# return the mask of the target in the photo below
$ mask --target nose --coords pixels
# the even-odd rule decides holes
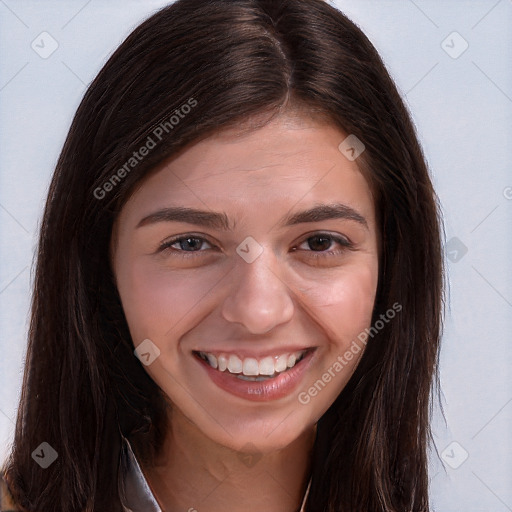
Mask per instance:
[[[251,334],[264,334],[281,324],[287,323],[293,317],[294,305],[288,287],[279,275],[278,264],[272,254],[266,254],[271,251],[264,251],[254,262],[248,263],[242,260],[238,262],[230,289],[222,307],[222,316],[226,321],[242,324]]]

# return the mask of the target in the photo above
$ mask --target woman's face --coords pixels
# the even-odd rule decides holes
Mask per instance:
[[[348,136],[331,125],[317,123],[303,117],[283,117],[243,137],[229,129],[192,146],[158,168],[125,204],[116,223],[113,241],[113,263],[117,284],[134,345],[147,372],[167,396],[173,410],[189,419],[208,439],[237,450],[250,445],[263,452],[287,446],[314,425],[344,388],[365,349],[356,337],[370,325],[378,278],[378,239],[373,198],[369,186],[354,161],[347,159],[337,146]]]

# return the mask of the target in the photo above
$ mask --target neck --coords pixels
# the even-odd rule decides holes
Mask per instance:
[[[297,512],[300,508],[309,481],[312,449],[315,436],[315,428],[309,431],[284,448],[261,455],[255,446],[249,447],[244,454],[220,445],[208,438],[178,411],[174,411],[162,454],[152,467],[143,468],[147,480],[162,509],[166,512],[182,511],[219,512],[229,510],[235,512]]]

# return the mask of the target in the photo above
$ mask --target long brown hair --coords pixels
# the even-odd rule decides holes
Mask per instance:
[[[167,419],[165,399],[136,357],[111,270],[108,251],[114,220],[128,197],[155,166],[184,147],[226,127],[238,126],[248,119],[261,119],[260,126],[285,109],[298,108],[322,115],[339,128],[363,141],[366,149],[357,161],[374,192],[382,246],[373,322],[397,303],[403,310],[372,337],[351,380],[319,422],[313,456],[312,483],[306,508],[307,512],[424,512],[428,510],[427,448],[431,434],[429,424],[442,324],[443,288],[440,213],[424,158],[410,116],[378,53],[360,29],[335,8],[320,0],[179,0],[142,22],[113,54],[88,89],[76,113],[53,176],[41,226],[26,363],[13,447],[3,471],[18,504],[31,512],[120,511],[117,493],[117,464],[122,433],[130,439],[139,457],[150,462],[164,440]],[[35,463],[31,454],[44,441],[58,453],[56,461],[44,470]],[[130,160],[138,149],[148,144],[149,136],[155,144],[142,159]]]

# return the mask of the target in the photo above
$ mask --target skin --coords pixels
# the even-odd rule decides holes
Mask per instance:
[[[310,458],[317,422],[347,383],[364,350],[364,346],[307,405],[299,402],[297,394],[308,390],[346,352],[359,333],[370,326],[378,279],[379,243],[372,192],[355,161],[349,161],[337,148],[347,135],[330,124],[298,114],[287,114],[248,134],[227,129],[187,148],[158,167],[129,198],[116,221],[112,243],[112,262],[121,299],[135,347],[148,338],[161,352],[145,369],[169,399],[169,430],[162,454],[155,466],[142,469],[163,509],[208,512],[231,510],[281,512],[298,510],[310,476]],[[232,395],[216,386],[198,362],[193,350],[213,351],[217,349],[272,351],[291,344],[317,348],[298,389],[283,398],[259,403]],[[226,213],[231,230],[175,221],[160,221],[137,227],[142,218],[172,205]],[[346,204],[365,218],[365,224],[346,217],[283,226],[283,218],[318,204]],[[250,235],[264,250],[251,264],[245,261],[235,249]],[[159,246],[179,235],[203,240],[179,242],[160,252]],[[350,250],[334,240],[318,241],[319,234],[347,239],[352,245]]]

